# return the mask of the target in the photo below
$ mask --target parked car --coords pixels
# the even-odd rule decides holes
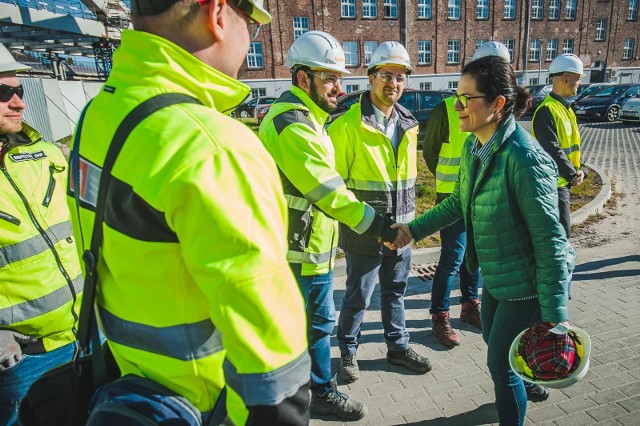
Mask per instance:
[[[628,99],[623,105],[621,109],[619,119],[626,122],[640,123],[640,97]]]
[[[577,117],[585,118],[602,119],[611,122],[617,120],[619,115],[620,109],[623,103],[630,98],[640,95],[640,84],[617,84],[605,88],[593,95],[588,96],[574,103],[574,109]]]
[[[259,125],[267,114],[272,104],[268,104],[266,105],[262,105],[256,108],[256,116],[258,124]]]
[[[256,116],[256,108],[260,106],[270,104],[274,102],[278,98],[272,97],[257,97],[249,100],[238,106],[232,114],[232,116],[236,117],[247,118]]]
[[[527,90],[530,94],[530,105],[527,111],[528,114],[533,114],[537,108],[540,104],[552,90],[552,85],[546,85],[542,84],[540,85],[525,86]]]
[[[584,98],[595,94],[607,87],[614,85],[614,83],[586,83],[588,84],[583,84],[579,86],[578,90],[576,95],[568,98],[569,103],[574,103]]]

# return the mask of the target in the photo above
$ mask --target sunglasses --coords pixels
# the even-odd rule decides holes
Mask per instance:
[[[483,95],[475,96],[459,95],[455,94],[457,95],[453,95],[456,100],[456,103],[460,105],[462,109],[466,109],[468,105],[469,100],[479,99],[484,98],[484,99],[488,99],[490,97]]]
[[[242,0],[238,2],[230,1],[228,3],[230,7],[243,17],[247,24],[250,35],[252,40],[255,40],[258,36],[261,26],[261,24],[253,18],[251,16],[252,9],[250,4],[247,6]],[[199,5],[204,5],[210,2],[210,0],[198,0]]]
[[[3,84],[0,84],[0,102],[8,102],[12,99],[15,94],[18,98],[22,99],[24,94],[24,89],[22,85],[17,86],[11,86]]]
[[[387,84],[392,81],[395,80],[396,84],[401,85],[405,84],[407,80],[407,76],[405,75],[398,75],[396,76],[390,73],[381,73],[377,72],[379,73],[374,73],[373,75],[381,79],[383,83]]]

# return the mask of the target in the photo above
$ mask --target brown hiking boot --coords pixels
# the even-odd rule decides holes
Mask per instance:
[[[460,318],[463,322],[467,323],[481,330],[482,326],[480,315],[480,309],[481,305],[479,299],[473,299],[469,302],[462,302],[462,310]]]
[[[444,311],[440,312],[432,313],[432,330],[434,335],[439,342],[448,347],[458,346],[460,343],[460,339],[451,328],[449,318],[449,311]]]

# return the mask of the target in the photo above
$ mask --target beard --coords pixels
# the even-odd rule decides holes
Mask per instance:
[[[320,89],[312,79],[311,81],[309,98],[324,111],[328,113],[335,111],[337,107],[337,102],[330,103],[327,97],[327,94],[320,94]],[[331,90],[335,90],[335,87]]]

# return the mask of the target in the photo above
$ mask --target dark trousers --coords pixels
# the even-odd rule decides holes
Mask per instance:
[[[559,218],[560,222],[565,231],[568,239],[571,233],[570,208],[570,189],[569,185],[562,187],[558,187],[558,196]]]

